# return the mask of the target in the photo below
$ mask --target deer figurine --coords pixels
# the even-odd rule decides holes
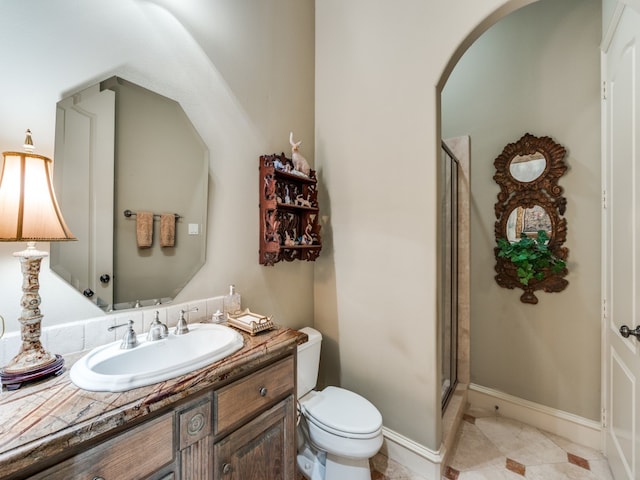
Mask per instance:
[[[310,171],[310,167],[307,161],[299,152],[299,148],[301,141],[294,143],[293,138],[293,132],[290,132],[290,142],[292,149],[292,162],[295,170],[300,172],[307,176],[309,175]]]

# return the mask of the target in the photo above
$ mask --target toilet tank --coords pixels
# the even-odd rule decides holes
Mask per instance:
[[[312,390],[316,386],[318,374],[322,336],[318,330],[308,327],[298,330],[308,335],[308,341],[302,344],[297,347],[297,398],[299,399]]]

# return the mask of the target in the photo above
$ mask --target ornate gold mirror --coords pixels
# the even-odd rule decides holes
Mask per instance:
[[[568,281],[564,278],[568,273],[565,262],[568,256],[568,249],[562,245],[566,242],[567,224],[564,214],[567,200],[562,196],[563,190],[558,184],[559,178],[568,170],[564,161],[566,149],[548,137],[536,137],[527,133],[515,143],[508,144],[494,162],[496,172],[493,178],[500,187],[497,201],[494,207],[496,216],[495,233],[497,245],[495,249],[496,263],[496,281],[500,286],[511,289],[522,288],[521,302],[535,304],[539,302],[534,291],[559,292],[566,288]]]

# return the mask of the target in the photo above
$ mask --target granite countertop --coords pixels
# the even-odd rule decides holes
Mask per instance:
[[[244,347],[232,355],[209,366],[170,380],[124,392],[93,392],[80,389],[71,382],[68,371],[70,367],[82,354],[65,357],[66,371],[61,375],[27,385],[15,391],[3,391],[0,395],[0,475],[5,478],[47,458],[61,455],[68,449],[144,417],[192,395],[212,388],[228,379],[257,368],[293,349],[306,340],[305,333],[277,326],[274,330],[263,332],[253,337],[243,333]]]

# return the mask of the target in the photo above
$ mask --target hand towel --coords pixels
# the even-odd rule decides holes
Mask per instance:
[[[138,211],[136,214],[136,231],[137,245],[139,249],[149,248],[152,246],[153,236],[153,213],[151,212]]]
[[[161,214],[160,223],[160,247],[174,247],[175,243],[175,233],[176,219],[175,214],[171,213],[165,213]]]

